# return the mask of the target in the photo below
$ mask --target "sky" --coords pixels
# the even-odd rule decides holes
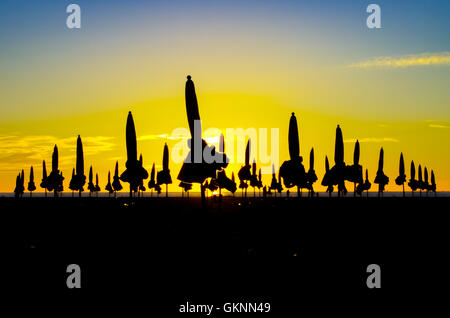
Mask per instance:
[[[64,174],[66,191],[75,160],[76,136],[81,135],[85,150],[85,167],[93,166],[103,188],[109,170],[113,171],[117,159],[122,172],[126,162],[125,127],[128,110],[133,112],[138,140],[138,152],[143,154],[145,168],[150,171],[153,162],[161,169],[164,142],[172,149],[180,140],[169,138],[175,128],[188,128],[184,100],[184,88],[187,74],[191,75],[195,84],[204,131],[214,126],[224,132],[226,128],[279,128],[279,162],[289,159],[287,140],[289,117],[295,111],[300,131],[300,152],[308,169],[310,148],[314,147],[316,174],[322,179],[326,154],[333,161],[336,125],[342,128],[345,144],[345,162],[352,164],[354,142],[357,138],[361,144],[361,164],[368,169],[372,183],[376,173],[379,149],[383,146],[385,155],[385,172],[390,178],[387,191],[401,190],[394,181],[398,174],[399,155],[403,152],[409,177],[410,160],[435,171],[438,190],[450,191],[450,36],[449,1],[246,1],[171,1],[80,1],[39,1],[3,0],[0,8],[0,192],[13,192],[16,174],[24,168],[27,182],[30,166],[34,166],[37,182],[42,176],[42,160],[50,161],[54,144],[59,145],[60,167]],[[81,29],[68,29],[66,8],[72,2],[81,7]],[[366,8],[372,2],[381,7],[381,29],[368,29]],[[170,161],[173,182],[169,191],[179,191],[177,179],[180,164]],[[239,170],[241,164],[231,164],[227,169],[228,175]],[[317,181],[315,188],[320,191],[326,190]],[[270,182],[269,174],[262,181]]]

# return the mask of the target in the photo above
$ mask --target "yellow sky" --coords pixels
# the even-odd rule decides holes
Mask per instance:
[[[385,172],[391,178],[387,190],[395,191],[400,189],[393,182],[397,175],[399,154],[403,151],[408,172],[411,159],[435,171],[439,190],[450,190],[449,170],[447,166],[450,151],[448,145],[450,130],[447,123],[435,120],[403,121],[361,119],[348,116],[333,116],[292,105],[287,107],[272,97],[234,94],[203,94],[201,84],[196,81],[199,104],[204,130],[215,127],[225,132],[225,128],[279,128],[280,136],[280,161],[288,159],[287,139],[288,123],[291,112],[295,111],[300,127],[301,154],[304,158],[305,168],[309,168],[309,150],[314,146],[316,159],[315,168],[320,181],[324,172],[324,158],[327,154],[332,161],[334,151],[335,125],[340,124],[343,130],[345,145],[345,159],[348,164],[352,163],[353,150],[355,138],[361,141],[361,164],[369,169],[369,176],[372,182],[376,172],[379,147],[385,147]],[[44,158],[49,165],[53,144],[58,144],[60,151],[60,166],[66,177],[65,189],[67,189],[71,171],[75,164],[76,135],[81,134],[85,151],[85,167],[94,166],[94,171],[99,173],[101,186],[104,187],[108,170],[113,170],[115,161],[119,159],[120,169],[123,170],[126,158],[125,139],[125,126],[128,109],[133,112],[138,138],[138,152],[143,154],[145,168],[150,171],[152,163],[156,162],[157,169],[161,167],[163,146],[166,141],[171,149],[179,141],[165,138],[177,127],[187,128],[183,91],[177,97],[142,101],[131,106],[96,112],[65,116],[50,119],[19,121],[3,125],[2,129],[10,133],[1,135],[0,192],[13,191],[15,176],[20,169],[25,168],[27,176],[30,164],[34,166],[36,179],[41,180],[41,162]],[[170,166],[174,183],[168,190],[179,191],[176,179],[180,166],[171,161]],[[228,175],[233,171],[237,174],[240,165],[234,164],[227,169]],[[267,184],[270,180],[271,176],[267,175],[263,179]],[[315,190],[325,190],[317,182]],[[184,79],[179,80],[184,84]]]

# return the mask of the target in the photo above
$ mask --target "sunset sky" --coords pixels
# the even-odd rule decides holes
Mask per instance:
[[[300,151],[308,168],[310,147],[315,149],[316,190],[326,190],[320,184],[324,171],[325,154],[333,161],[336,125],[340,125],[344,134],[346,163],[352,164],[354,142],[358,138],[361,144],[361,164],[368,169],[371,183],[376,175],[379,147],[385,148],[385,172],[390,178],[387,191],[401,191],[394,181],[397,176],[400,152],[404,153],[408,180],[410,160],[435,171],[439,191],[450,191],[450,1],[255,1],[240,0],[216,1],[141,1],[137,0],[119,1],[74,0],[70,1],[40,1],[2,0],[0,9],[0,192],[13,192],[17,172],[24,168],[27,183],[30,165],[34,165],[36,182],[41,180],[43,158],[50,165],[52,148],[56,143],[60,150],[60,169],[64,171],[66,191],[75,162],[76,137],[80,134],[84,142],[86,175],[91,164],[99,174],[101,188],[105,187],[108,170],[113,171],[116,159],[122,172],[126,162],[125,127],[128,110],[133,112],[138,139],[138,152],[143,154],[145,167],[149,172],[153,162],[161,169],[164,142],[171,147],[180,141],[167,138],[176,127],[188,127],[184,99],[185,76],[190,74],[195,84],[203,128],[280,128],[280,163],[288,158],[287,132],[290,115],[295,112],[300,128]],[[81,29],[67,29],[66,5],[76,2],[81,8]],[[366,8],[372,2],[381,6],[381,29],[368,29]],[[179,191],[177,177],[180,165],[170,162],[174,183],[168,190]],[[239,165],[233,164],[227,170],[228,175],[239,170]],[[272,176],[264,175],[264,181],[269,182]]]

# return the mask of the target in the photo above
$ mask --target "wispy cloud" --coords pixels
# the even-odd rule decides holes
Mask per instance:
[[[450,126],[438,124],[429,124],[429,127],[434,128],[446,129],[450,128]]]
[[[181,140],[186,138],[182,136],[175,136],[177,137],[171,136],[170,136],[167,134],[149,134],[151,135],[146,135],[140,136],[136,139],[139,141],[155,140],[159,139],[176,140]]]
[[[399,142],[399,140],[394,138],[388,137],[377,138],[375,137],[366,137],[368,138],[364,138],[356,139],[357,138],[345,139],[344,142],[347,143],[355,143],[357,139],[361,143],[374,143],[391,142],[395,142],[395,143]]]
[[[417,54],[398,56],[386,56],[376,57],[372,59],[366,61],[350,64],[349,67],[356,68],[388,67],[395,68],[401,68],[415,66],[424,66],[439,65],[450,66],[450,52],[440,52],[438,53],[427,53]]]

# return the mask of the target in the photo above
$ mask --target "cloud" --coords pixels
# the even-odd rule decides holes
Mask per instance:
[[[433,128],[437,128],[446,129],[450,128],[449,126],[438,124],[429,124],[429,127]]]
[[[53,136],[41,135],[28,136],[6,135],[0,135],[0,170],[6,170],[8,171],[15,170],[19,167],[21,168],[27,165],[39,163],[44,159],[50,159],[55,144],[57,145],[60,153],[60,161],[63,163],[69,161],[73,162],[75,158],[76,142],[76,137],[61,138]],[[89,136],[82,137],[84,154],[89,156],[112,150],[116,145],[111,140],[115,137],[101,136]]]
[[[149,135],[145,135],[137,137],[137,140],[140,141],[153,140],[160,139],[177,140],[181,140],[186,138],[182,136],[175,136],[177,137],[171,136],[170,136],[167,134],[151,134]]]
[[[391,142],[395,142],[395,143],[399,142],[399,140],[394,138],[388,137],[379,138],[373,137],[366,137],[368,138],[364,138],[356,139],[355,138],[349,139],[345,139],[344,142],[347,143],[355,143],[357,139],[360,143],[374,143]]]
[[[408,55],[398,56],[397,57],[391,56],[386,56],[376,57],[372,59],[366,61],[350,64],[349,67],[356,68],[388,67],[397,68],[401,68],[415,66],[426,66],[437,65],[450,66],[450,52],[440,52],[438,53],[428,53]]]

